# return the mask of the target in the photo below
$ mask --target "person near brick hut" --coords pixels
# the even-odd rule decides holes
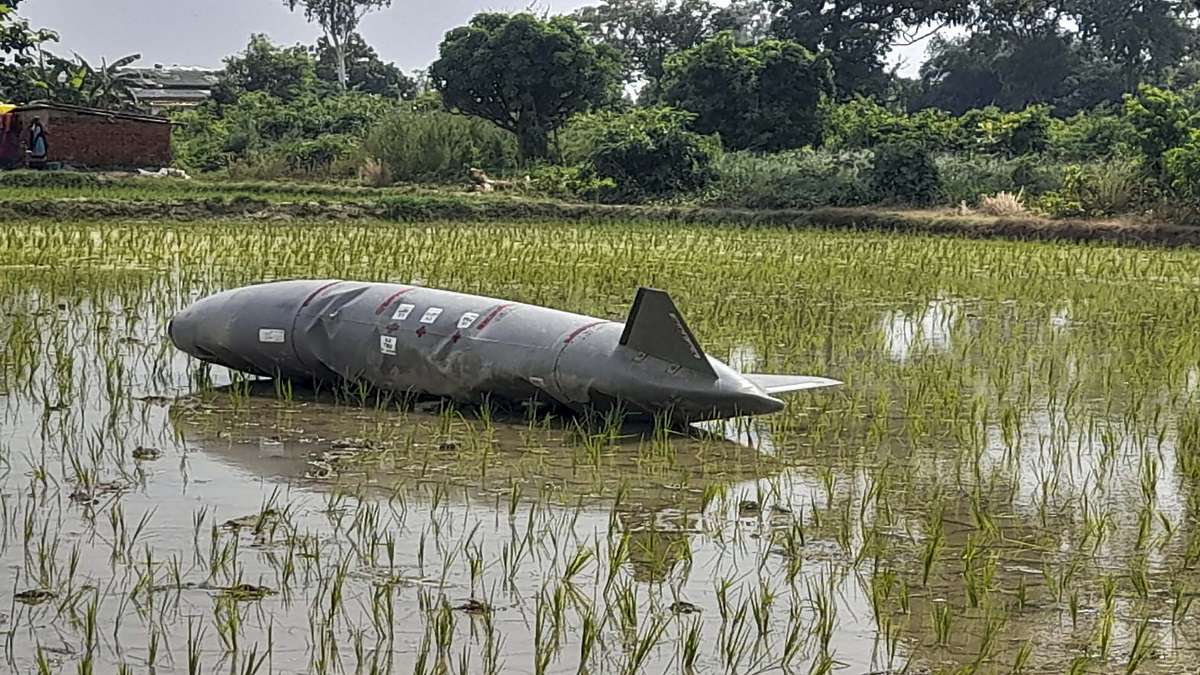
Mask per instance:
[[[44,168],[45,166],[48,153],[48,139],[44,128],[39,118],[34,117],[31,123],[29,131],[28,149],[29,155],[29,166],[32,168]]]

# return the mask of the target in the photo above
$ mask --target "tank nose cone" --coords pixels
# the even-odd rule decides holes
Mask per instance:
[[[168,336],[177,349],[194,355],[197,344],[198,322],[197,304],[205,302],[202,300],[184,309],[176,314],[169,320],[167,328]]]

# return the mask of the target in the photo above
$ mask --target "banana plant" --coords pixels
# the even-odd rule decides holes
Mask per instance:
[[[134,107],[138,103],[134,90],[141,77],[137,74],[124,69],[141,58],[141,54],[133,54],[117,60],[110,64],[103,58],[98,68],[94,67],[84,58],[76,54],[75,58],[78,63],[78,67],[68,81],[69,88],[79,93],[80,102],[84,105],[99,108],[124,107]]]
[[[76,54],[74,60],[69,60],[39,49],[36,59],[21,71],[23,81],[20,88],[26,100],[49,100],[61,103],[100,108],[136,108],[138,103],[134,90],[137,86],[140,78],[138,74],[123,69],[139,59],[141,55],[130,55],[110,63],[103,59],[99,67],[93,67],[88,61]]]

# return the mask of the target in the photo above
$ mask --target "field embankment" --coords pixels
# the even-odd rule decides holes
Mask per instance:
[[[46,218],[56,220],[105,219],[110,218],[192,220],[225,218],[349,220],[366,218],[402,222],[444,221],[649,222],[693,224],[903,232],[935,235],[1046,241],[1095,241],[1172,246],[1200,246],[1200,227],[1128,220],[1095,220],[1051,219],[1033,215],[995,216],[949,209],[916,209],[880,207],[833,207],[809,209],[743,209],[680,205],[616,205],[574,202],[516,194],[476,194],[450,190],[412,187],[380,189],[349,186],[256,182],[245,183],[119,178],[83,174],[31,180],[18,174],[0,178],[0,219]]]

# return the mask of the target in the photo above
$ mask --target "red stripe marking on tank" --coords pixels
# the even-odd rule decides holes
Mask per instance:
[[[583,333],[592,328],[609,322],[604,320],[600,320],[581,326],[567,336],[564,341],[564,344],[569,344]]]
[[[380,304],[376,311],[377,315],[383,314],[393,302],[403,295],[413,290],[413,287],[408,287],[400,290],[388,297],[384,302]]]
[[[461,337],[462,337],[460,332],[456,332],[451,338],[451,344],[455,344],[460,341]]]
[[[512,302],[507,304],[502,304],[492,309],[475,327],[477,331],[481,331],[491,322],[496,318],[498,314],[504,310],[513,306]]]
[[[394,332],[400,328],[400,324],[393,322],[385,327],[385,330],[390,333],[390,332]]]
[[[427,332],[424,326],[420,326],[416,331],[416,334],[419,338],[424,336]]]
[[[318,296],[323,292],[331,287],[343,283],[340,281],[334,281],[321,286],[310,294],[305,300],[302,305],[302,307],[306,307]]]

